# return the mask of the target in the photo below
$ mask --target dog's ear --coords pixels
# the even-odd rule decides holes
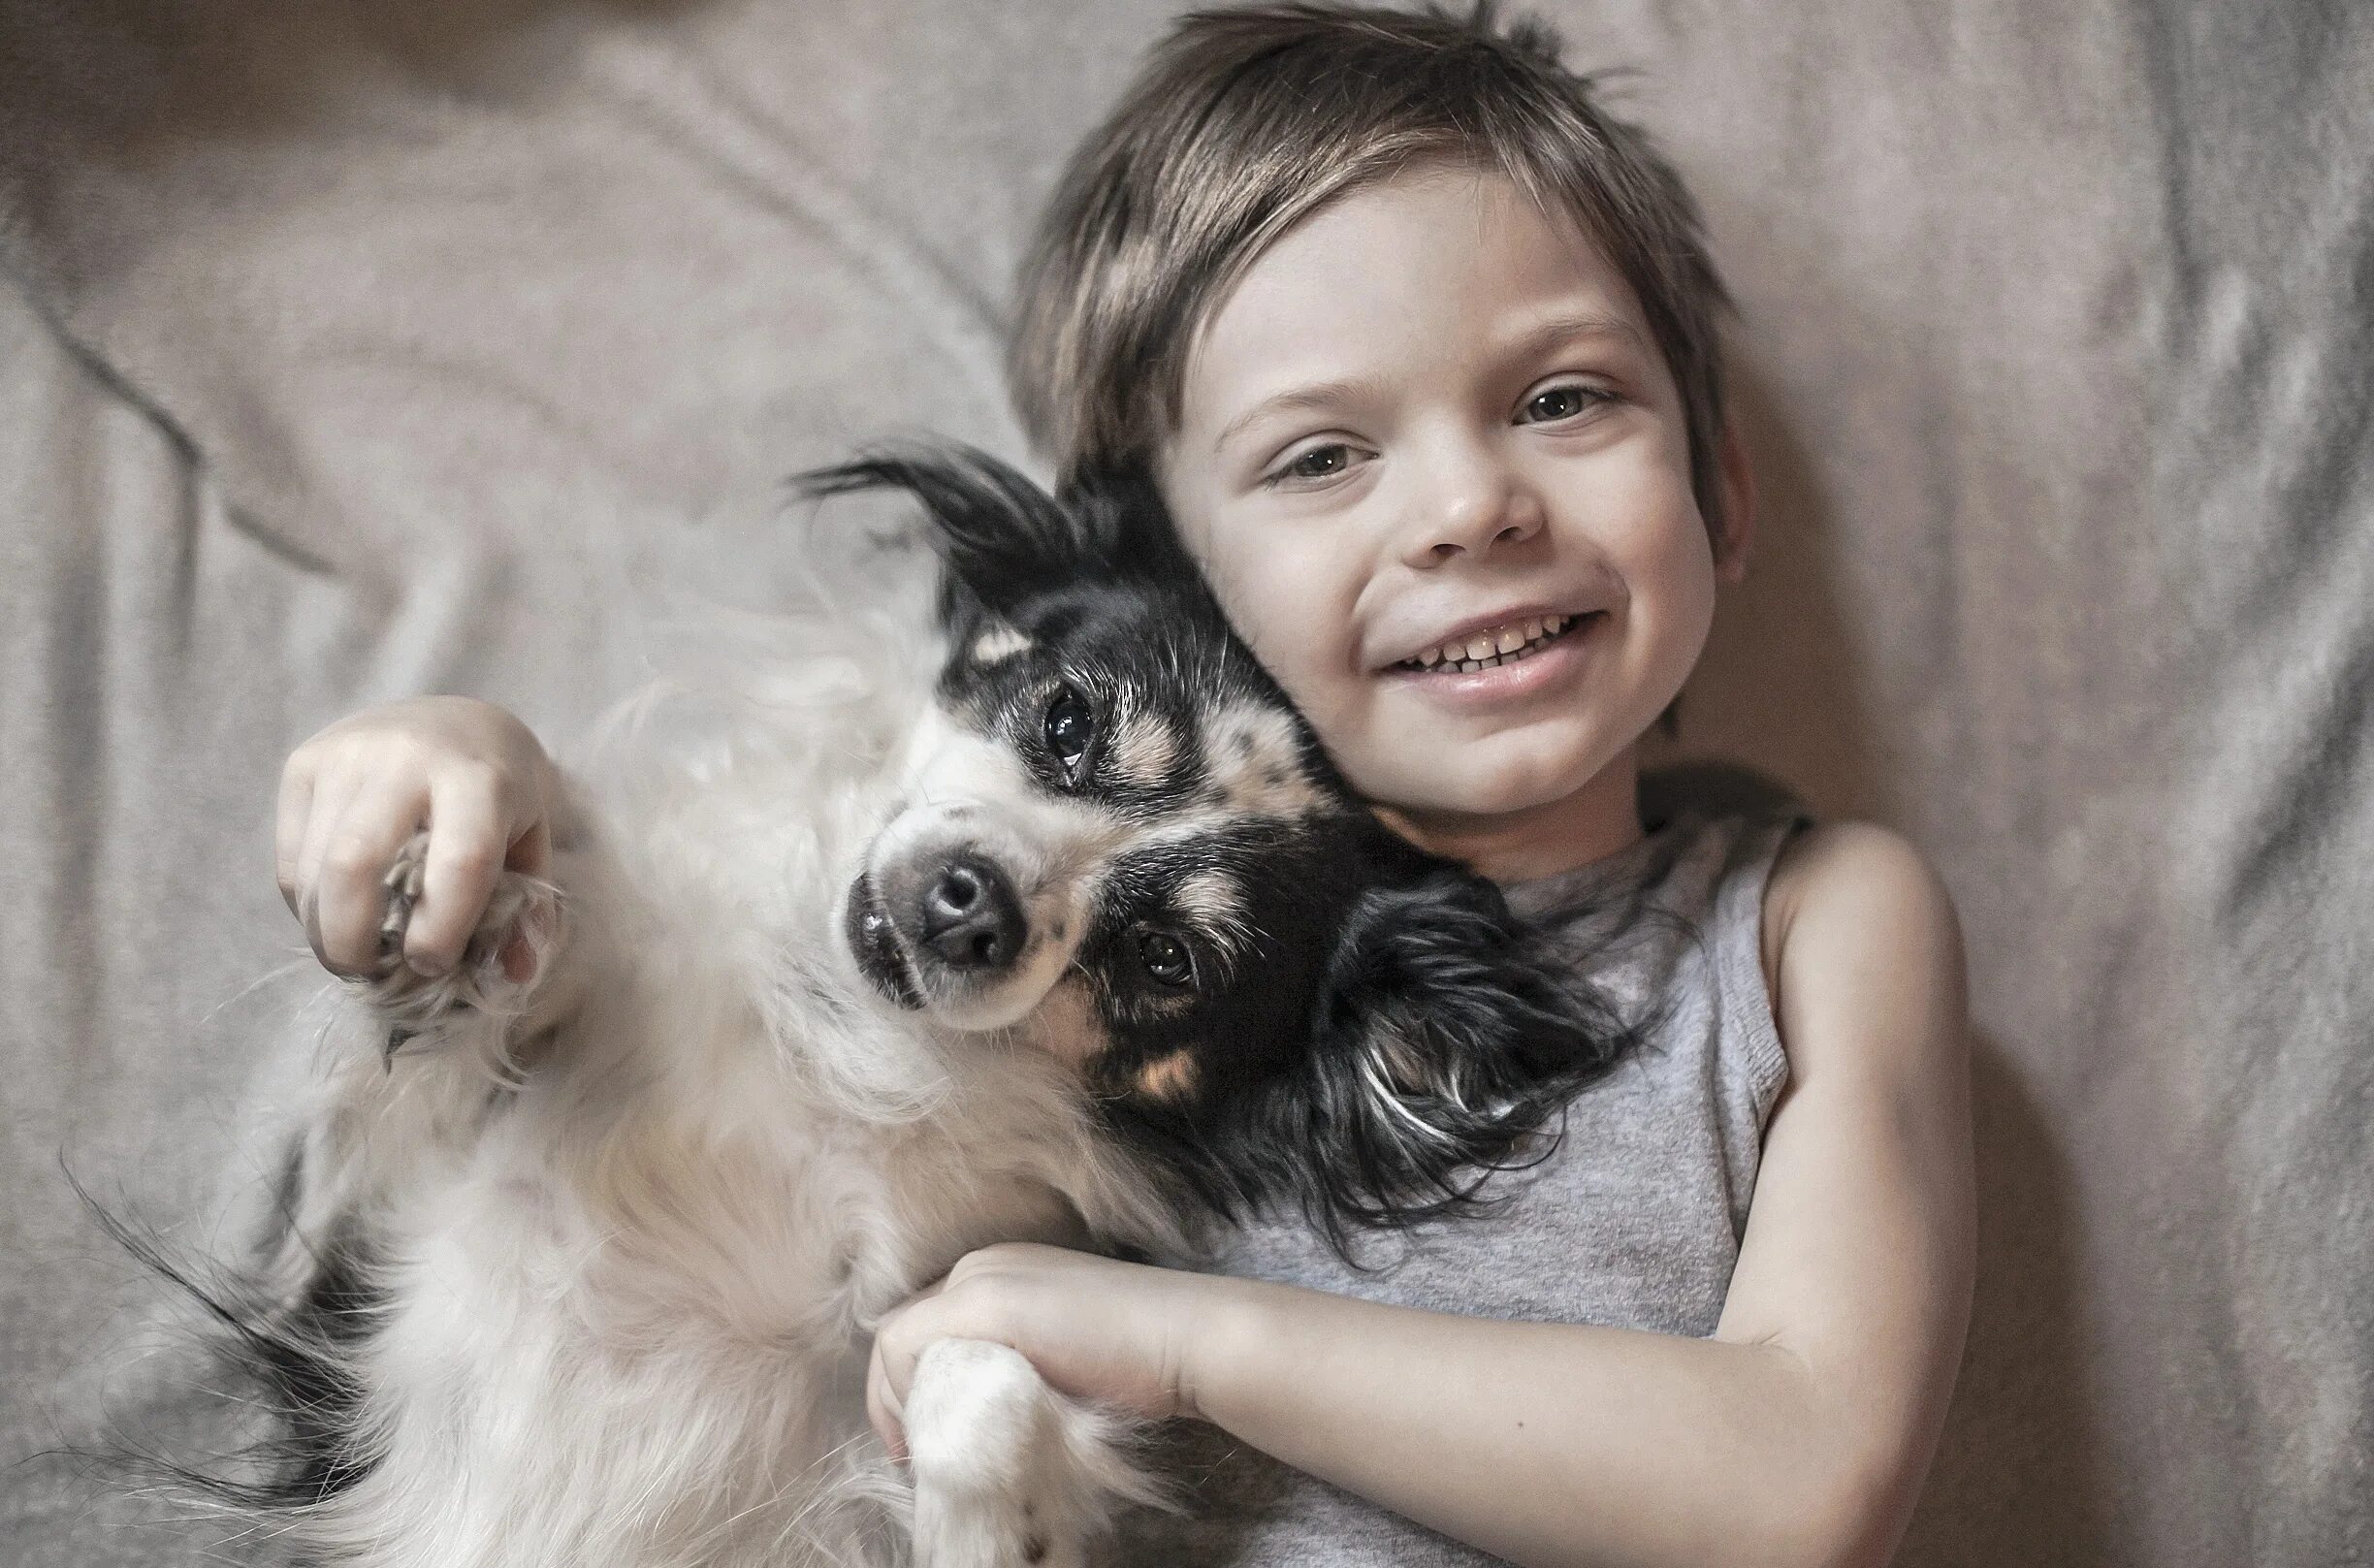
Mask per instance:
[[[1116,575],[1158,586],[1186,590],[1195,598],[1209,598],[1201,571],[1185,548],[1154,476],[1141,464],[1076,469],[1066,475],[1057,493],[1062,506],[1075,514],[1103,544],[1107,559]]]
[[[1294,1191],[1309,1218],[1348,1260],[1354,1231],[1398,1228],[1411,1220],[1475,1204],[1481,1181],[1494,1169],[1530,1163],[1550,1151],[1565,1102],[1618,1059],[1635,1036],[1598,989],[1569,975],[1516,919],[1491,882],[1455,867],[1434,867],[1400,886],[1368,892],[1340,935],[1321,996],[1310,1053],[1256,1099],[1249,1147],[1278,1150],[1267,1185]]]
[[[945,565],[943,618],[955,623],[971,607],[1002,619],[1031,597],[1062,583],[1111,572],[1117,552],[1116,519],[1109,508],[1060,503],[1017,469],[977,449],[952,443],[946,447],[876,452],[844,464],[809,470],[790,481],[797,493],[818,497],[880,489],[903,490],[920,502],[930,527],[929,538]]]

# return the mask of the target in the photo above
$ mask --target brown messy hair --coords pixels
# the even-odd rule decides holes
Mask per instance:
[[[1642,133],[1597,104],[1594,79],[1565,70],[1555,31],[1534,18],[1499,25],[1489,0],[1464,15],[1327,4],[1271,4],[1190,13],[1158,45],[1113,112],[1073,154],[1018,275],[1018,311],[1008,362],[1009,382],[1028,434],[1064,475],[1150,465],[1163,438],[1176,428],[1192,336],[1250,264],[1292,226],[1340,196],[1423,162],[1455,162],[1504,175],[1546,211],[1571,217],[1632,286],[1685,407],[1693,491],[1712,533],[1723,537],[1717,452],[1724,419],[1716,323],[1728,303],[1688,190]]]

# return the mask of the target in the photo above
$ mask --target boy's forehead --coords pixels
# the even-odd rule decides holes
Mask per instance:
[[[1503,176],[1459,168],[1413,173],[1356,190],[1306,218],[1257,256],[1211,309],[1187,354],[1180,417],[1170,463],[1193,463],[1248,434],[1267,412],[1287,417],[1380,400],[1410,377],[1472,372],[1480,360],[1511,359],[1584,339],[1653,362],[1657,358],[1644,312],[1630,284],[1574,217],[1545,210]]]

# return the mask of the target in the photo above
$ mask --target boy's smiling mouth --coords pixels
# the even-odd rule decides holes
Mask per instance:
[[[1475,673],[1522,661],[1550,647],[1603,613],[1594,611],[1584,615],[1557,614],[1518,618],[1457,636],[1392,664],[1393,670],[1418,674]]]

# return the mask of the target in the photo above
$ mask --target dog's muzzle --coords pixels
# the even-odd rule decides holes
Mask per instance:
[[[862,974],[889,1000],[911,1010],[994,985],[1012,971],[1029,944],[1029,921],[1011,877],[993,858],[966,846],[922,855],[857,878],[850,887],[844,921],[846,939]]]
[[[918,895],[914,929],[919,946],[951,971],[991,975],[1011,969],[1028,937],[1025,919],[1010,880],[994,863],[977,856],[961,855],[948,860]]]

